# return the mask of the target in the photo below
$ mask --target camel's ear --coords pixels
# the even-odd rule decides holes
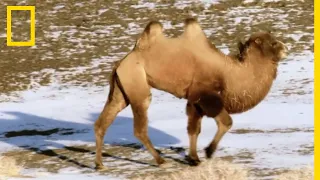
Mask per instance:
[[[260,45],[262,42],[260,38],[256,38],[255,41],[256,44]]]

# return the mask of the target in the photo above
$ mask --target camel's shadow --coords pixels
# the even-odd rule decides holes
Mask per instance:
[[[91,113],[87,123],[83,123],[54,119],[16,111],[12,111],[0,112],[0,113],[11,116],[12,118],[0,119],[0,141],[18,147],[35,152],[35,153],[57,158],[74,164],[80,167],[93,168],[80,162],[75,158],[57,153],[54,149],[59,148],[63,148],[73,152],[91,154],[93,163],[94,157],[95,152],[91,149],[70,145],[72,146],[65,146],[57,141],[69,141],[67,142],[82,141],[93,144],[95,141],[93,126],[94,121],[98,118],[99,113]],[[104,142],[108,144],[133,148],[138,149],[143,147],[133,134],[133,120],[129,117],[118,116],[107,132]],[[153,144],[158,147],[167,147],[171,144],[179,143],[179,139],[176,138],[158,129],[149,126],[148,129],[150,138]],[[140,164],[149,164],[144,162],[127,158],[119,157],[115,155],[111,155],[107,153],[103,153],[103,157],[110,157]],[[172,158],[171,159],[183,163],[184,161]]]

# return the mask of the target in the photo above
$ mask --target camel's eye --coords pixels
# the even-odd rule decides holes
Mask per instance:
[[[277,42],[273,42],[271,43],[272,47],[275,47],[279,44]]]

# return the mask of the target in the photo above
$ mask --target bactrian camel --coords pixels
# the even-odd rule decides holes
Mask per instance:
[[[155,149],[148,136],[148,121],[147,112],[151,99],[151,87],[171,94],[178,98],[187,99],[186,112],[188,119],[187,127],[190,143],[188,158],[189,162],[196,165],[200,163],[197,153],[197,139],[201,129],[201,120],[203,116],[214,118],[217,124],[218,129],[213,139],[205,149],[206,158],[210,158],[215,151],[219,142],[227,131],[231,128],[233,122],[230,114],[245,112],[254,107],[263,100],[268,93],[277,74],[277,69],[279,61],[286,57],[287,47],[268,32],[260,32],[252,34],[244,43],[240,43],[238,56],[226,55],[211,43],[196,20],[192,18],[185,19],[184,31],[179,37],[169,38],[164,35],[161,23],[154,21],[150,22],[139,37],[133,49],[121,60],[115,63],[110,80],[110,90],[107,101],[102,112],[94,124],[96,143],[96,158],[95,163],[97,169],[104,168],[102,161],[102,148],[105,132],[112,123],[119,112],[130,104],[134,118],[134,134],[152,155],[158,166],[166,162]]]

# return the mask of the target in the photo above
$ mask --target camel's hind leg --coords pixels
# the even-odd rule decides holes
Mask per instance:
[[[163,164],[165,161],[161,158],[159,154],[155,149],[148,136],[148,121],[147,112],[151,99],[151,94],[143,100],[139,102],[131,103],[131,105],[134,117],[134,134],[153,156],[157,163],[159,165]]]
[[[102,148],[104,136],[106,131],[110,125],[111,125],[115,118],[118,113],[125,108],[128,104],[125,99],[123,94],[118,86],[116,82],[112,82],[115,84],[110,86],[110,91],[114,91],[113,92],[109,94],[109,97],[106,103],[102,112],[96,121],[94,125],[95,134],[96,142],[96,158],[95,162],[96,166],[96,169],[103,169],[104,167],[102,161]]]
[[[211,158],[212,155],[215,151],[217,147],[217,146],[224,135],[231,127],[232,125],[232,119],[231,117],[225,109],[223,108],[221,111],[215,118],[218,128],[218,129],[213,140],[212,141],[205,149],[206,156],[207,158]]]
[[[189,154],[187,157],[187,159],[191,165],[198,165],[200,162],[197,152],[197,143],[198,135],[200,134],[201,130],[201,122],[203,115],[196,109],[196,105],[188,102],[187,105],[186,109],[188,117],[188,122],[187,129],[189,137],[189,143],[190,145],[189,150]]]
[[[147,79],[147,74],[141,61],[140,56],[138,56],[134,53],[128,55],[124,61],[121,64],[117,70],[117,73],[119,77],[120,82],[130,103],[133,112],[134,118],[134,134],[140,141],[148,150],[152,155],[156,161],[158,165],[163,164],[164,160],[160,156],[158,152],[155,149],[150,140],[148,136],[148,119],[147,112],[151,99],[151,95],[150,86]]]

